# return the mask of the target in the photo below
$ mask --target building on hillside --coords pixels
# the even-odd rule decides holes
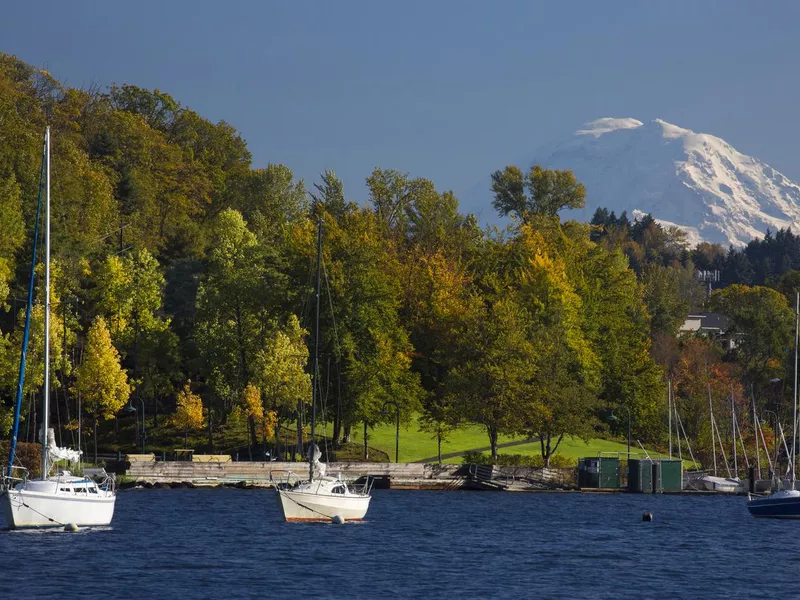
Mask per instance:
[[[721,313],[709,312],[690,313],[679,330],[679,336],[695,334],[703,335],[721,343],[726,350],[732,350],[736,345],[734,336],[728,335],[729,321],[727,317]]]

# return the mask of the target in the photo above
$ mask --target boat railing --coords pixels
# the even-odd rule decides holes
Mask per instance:
[[[291,489],[304,480],[293,471],[280,469],[275,470],[271,470],[269,474],[269,479],[275,489]]]
[[[114,473],[107,473],[106,475],[98,485],[98,488],[108,493],[114,494],[116,487],[116,479]]]
[[[373,486],[374,482],[373,478],[368,476],[364,483],[344,482],[350,492],[351,493],[357,495],[369,495]]]
[[[11,475],[2,475],[2,484],[4,488],[12,488],[17,483],[23,483],[28,480],[29,470],[22,466],[11,466]],[[7,472],[7,466],[2,466],[3,472]]]

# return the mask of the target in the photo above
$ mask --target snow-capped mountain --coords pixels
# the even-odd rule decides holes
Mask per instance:
[[[694,244],[701,240],[740,246],[755,237],[762,237],[766,231],[787,227],[800,231],[800,186],[758,159],[742,154],[722,139],[676,126],[659,119],[646,123],[630,118],[602,118],[586,124],[565,141],[540,150],[530,161],[548,168],[571,169],[587,189],[586,208],[581,211],[566,211],[562,217],[589,221],[597,207],[606,207],[620,214],[624,209],[632,217],[650,213],[664,225],[676,225],[686,230],[688,242]]]

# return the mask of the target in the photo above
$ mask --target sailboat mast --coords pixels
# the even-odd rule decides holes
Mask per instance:
[[[732,431],[733,451],[734,473],[734,477],[738,477],[738,467],[737,452],[736,443],[737,439],[736,434],[736,423],[735,404],[733,386],[731,383],[731,425]]]
[[[41,442],[42,446],[42,479],[46,478],[48,473],[47,438],[49,407],[50,359],[50,130],[49,125],[46,130],[46,197],[45,206],[45,297],[44,308],[45,312],[44,325],[44,386]]]
[[[316,300],[315,315],[314,338],[314,357],[313,370],[312,393],[311,430],[311,442],[314,443],[315,439],[315,434],[318,376],[319,325],[320,305],[321,269],[322,233],[322,220],[318,219],[317,246],[317,266],[315,296]]]
[[[711,426],[712,448],[713,464],[714,472],[714,476],[717,476],[717,467],[715,449],[715,444],[716,444],[714,435],[715,431],[714,422],[714,417],[712,399],[711,393],[710,382],[707,382],[708,397],[709,401],[710,420]],[[708,371],[706,367],[706,374],[708,378]]]
[[[796,480],[795,467],[796,444],[797,430],[797,415],[798,393],[797,387],[798,383],[798,339],[800,336],[800,292],[796,292],[796,303],[795,318],[796,322],[795,341],[795,354],[794,375],[793,398],[793,427],[792,442],[791,465],[791,489],[794,489],[794,485]]]

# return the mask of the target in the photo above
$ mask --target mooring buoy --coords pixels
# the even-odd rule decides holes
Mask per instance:
[[[642,516],[642,521],[646,522],[650,522],[653,521],[653,514],[650,512],[644,512]]]
[[[345,519],[340,515],[336,515],[332,518],[332,522],[335,524],[343,524],[345,523]]]
[[[69,523],[65,525],[64,530],[66,532],[76,532],[80,531],[79,527],[74,523]]]

